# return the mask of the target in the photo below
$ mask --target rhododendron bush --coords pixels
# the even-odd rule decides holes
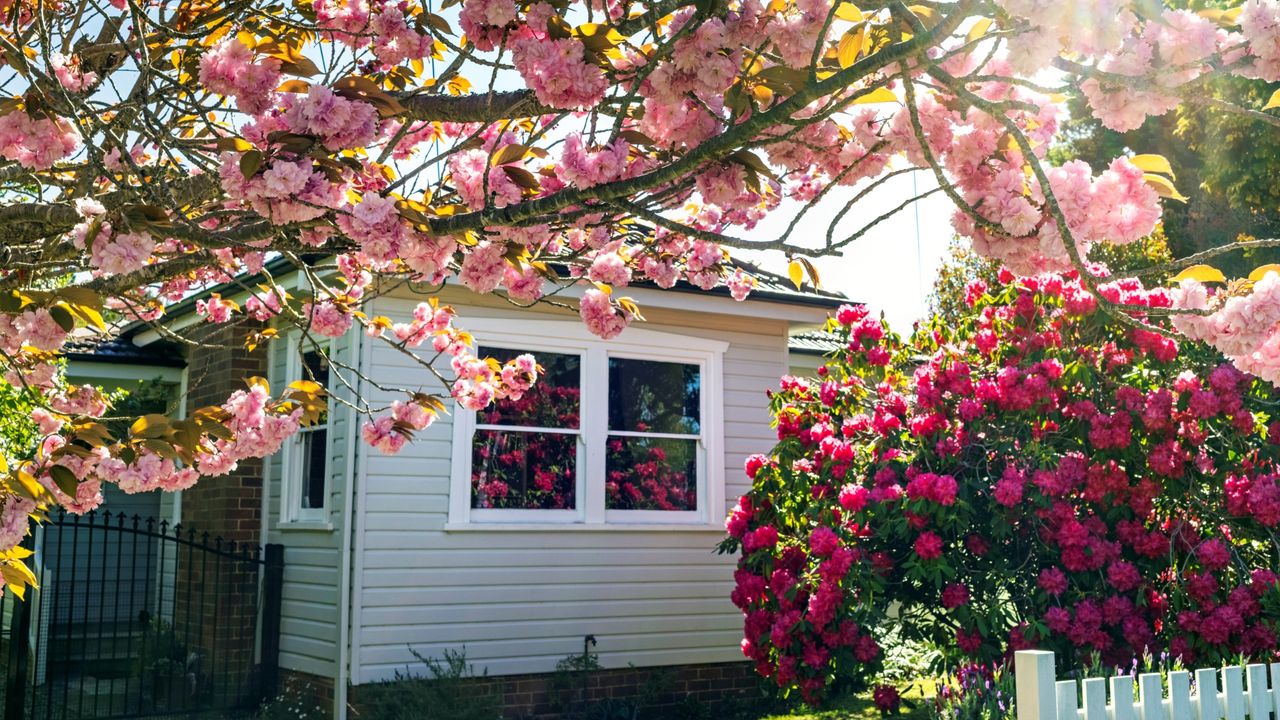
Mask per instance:
[[[1238,655],[1272,659],[1280,649],[1280,607],[1275,536],[1280,517],[1280,422],[1274,385],[1237,369],[1204,344],[1175,338],[1110,318],[1075,273],[1018,279],[1003,270],[999,287],[969,286],[970,312],[958,324],[933,323],[904,343],[864,309],[844,306],[828,325],[846,346],[811,379],[786,377],[771,399],[779,443],[770,454],[750,457],[745,468],[754,485],[728,517],[725,550],[741,552],[732,599],[745,615],[744,653],[778,686],[818,697],[830,684],[873,677],[884,655],[877,641],[891,630],[941,648],[953,663],[996,662],[1018,648],[1054,649],[1065,662],[1085,662],[1096,653],[1108,664],[1166,651],[1188,663],[1214,664]],[[1170,307],[1178,293],[1123,279],[1101,282],[1100,296],[1155,312]],[[1258,285],[1280,281],[1272,271]]]
[[[1130,298],[1100,296],[1081,259],[1092,245],[1135,242],[1157,226],[1163,200],[1180,198],[1167,163],[1144,147],[1103,167],[1045,164],[1067,94],[1081,93],[1102,123],[1123,130],[1202,98],[1198,83],[1223,74],[1258,83],[1280,81],[1280,1],[1249,0],[1238,8],[1197,13],[1117,0],[959,0],[918,4],[816,0],[444,0],[292,0],[268,5],[218,0],[4,0],[0,36],[4,97],[0,99],[0,375],[35,405],[41,449],[4,469],[0,553],[19,540],[27,515],[58,505],[79,513],[99,504],[104,481],[131,491],[181,488],[277,450],[286,437],[319,418],[325,391],[309,378],[288,378],[274,389],[256,381],[219,405],[193,409],[185,420],[144,419],[111,433],[108,404],[96,389],[68,384],[54,361],[69,339],[109,335],[127,323],[151,323],[167,335],[174,302],[196,295],[200,323],[235,328],[257,352],[296,329],[319,351],[327,339],[361,331],[417,360],[434,384],[382,406],[352,398],[368,445],[393,453],[430,424],[450,397],[472,411],[522,397],[538,378],[537,361],[497,361],[478,352],[462,318],[432,297],[401,318],[366,313],[370,301],[407,282],[428,296],[450,283],[526,306],[555,296],[600,337],[612,338],[642,317],[628,285],[719,287],[743,300],[757,282],[728,252],[759,249],[786,256],[798,285],[814,257],[838,253],[917,198],[887,206],[874,190],[906,174],[924,175],[924,195],[942,191],[955,205],[955,229],[979,251],[1021,273],[1075,269],[1106,313],[1122,312]],[[1237,365],[1270,380],[1280,379],[1280,348],[1268,287],[1217,283],[1199,271],[1177,295],[1178,328],[1220,347]],[[638,507],[688,504],[677,477],[615,480],[618,502]],[[1214,103],[1213,110],[1242,114],[1270,133],[1280,122],[1268,109]],[[640,467],[667,449],[619,448]],[[822,216],[827,232],[794,232]],[[1177,261],[1159,272],[1173,273],[1208,256]],[[288,278],[272,276],[278,259],[288,260]],[[210,286],[234,281],[233,291],[209,294]]]

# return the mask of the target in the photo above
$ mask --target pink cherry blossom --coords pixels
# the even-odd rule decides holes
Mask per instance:
[[[211,92],[233,97],[239,109],[247,113],[259,113],[267,109],[272,101],[272,95],[280,80],[280,60],[269,57],[255,57],[253,51],[233,34],[205,52],[200,58],[199,81]]]
[[[592,288],[585,292],[580,303],[580,314],[584,322],[592,333],[606,340],[611,339],[621,333],[631,321],[631,313],[613,306],[608,295],[598,289]]]

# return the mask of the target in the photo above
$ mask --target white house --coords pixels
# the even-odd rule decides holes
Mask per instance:
[[[304,363],[327,381],[333,398],[327,424],[300,433],[282,453],[265,463],[259,512],[261,542],[286,546],[279,666],[290,676],[330,690],[335,717],[346,717],[349,695],[417,664],[410,649],[427,657],[465,648],[467,660],[497,677],[547,674],[567,655],[580,654],[589,635],[603,668],[670,667],[676,677],[745,676],[740,647],[741,616],[728,600],[735,558],[716,555],[726,510],[748,487],[742,468],[748,454],[766,451],[775,443],[764,392],[790,371],[789,337],[819,325],[843,299],[826,293],[798,292],[767,275],[746,302],[694,289],[627,288],[647,317],[608,343],[590,335],[573,312],[549,306],[526,309],[450,286],[437,294],[484,349],[502,355],[531,351],[547,371],[529,400],[482,414],[454,408],[395,456],[372,450],[358,438],[360,418],[340,401],[359,394],[378,406],[403,397],[402,390],[440,391],[439,381],[397,349],[355,331],[331,343],[332,370],[290,336],[272,343],[264,370],[273,386],[300,377]],[[369,314],[405,318],[424,297],[407,286],[373,301]],[[192,352],[187,371],[214,398],[235,388],[217,388],[216,363]],[[214,505],[190,497],[219,482],[213,479],[186,493],[184,521],[209,523],[209,514],[188,520],[188,509]],[[141,347],[162,337],[156,331],[135,327],[128,338]],[[198,320],[178,307],[175,328]],[[278,280],[288,269],[278,264],[270,269]]]

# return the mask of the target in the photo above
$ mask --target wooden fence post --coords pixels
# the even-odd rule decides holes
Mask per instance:
[[[1048,651],[1017,651],[1015,657],[1017,720],[1057,720],[1055,689],[1056,677],[1054,654]],[[1075,720],[1071,718],[1062,720]]]

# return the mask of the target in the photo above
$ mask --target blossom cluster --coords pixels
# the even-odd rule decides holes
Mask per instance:
[[[1175,327],[1188,336],[1209,343],[1233,361],[1237,367],[1273,383],[1280,383],[1280,274],[1270,270],[1249,289],[1239,294],[1217,293],[1196,279],[1184,279],[1174,291],[1174,306],[1180,309],[1205,313],[1175,315],[1172,320]]]
[[[785,377],[771,398],[779,445],[746,461],[752,488],[729,516],[724,549],[741,553],[732,600],[744,613],[743,650],[763,676],[814,699],[833,681],[874,676],[882,659],[874,639],[891,629],[887,605],[899,602],[897,631],[940,647],[955,662],[999,662],[1008,652],[1034,645],[1084,659],[1097,652],[1108,663],[1165,650],[1186,662],[1215,662],[1238,655],[1270,658],[1280,647],[1280,591],[1268,554],[1270,532],[1280,523],[1279,425],[1265,425],[1274,387],[1226,363],[1211,348],[1111,321],[1075,274],[1017,278],[1005,271],[1000,286],[970,288],[971,315],[957,326],[930,325],[905,344],[861,307],[842,307],[828,326],[845,344],[813,378]],[[1168,309],[1177,293],[1120,279],[1098,288],[1106,298],[1132,306]]]

